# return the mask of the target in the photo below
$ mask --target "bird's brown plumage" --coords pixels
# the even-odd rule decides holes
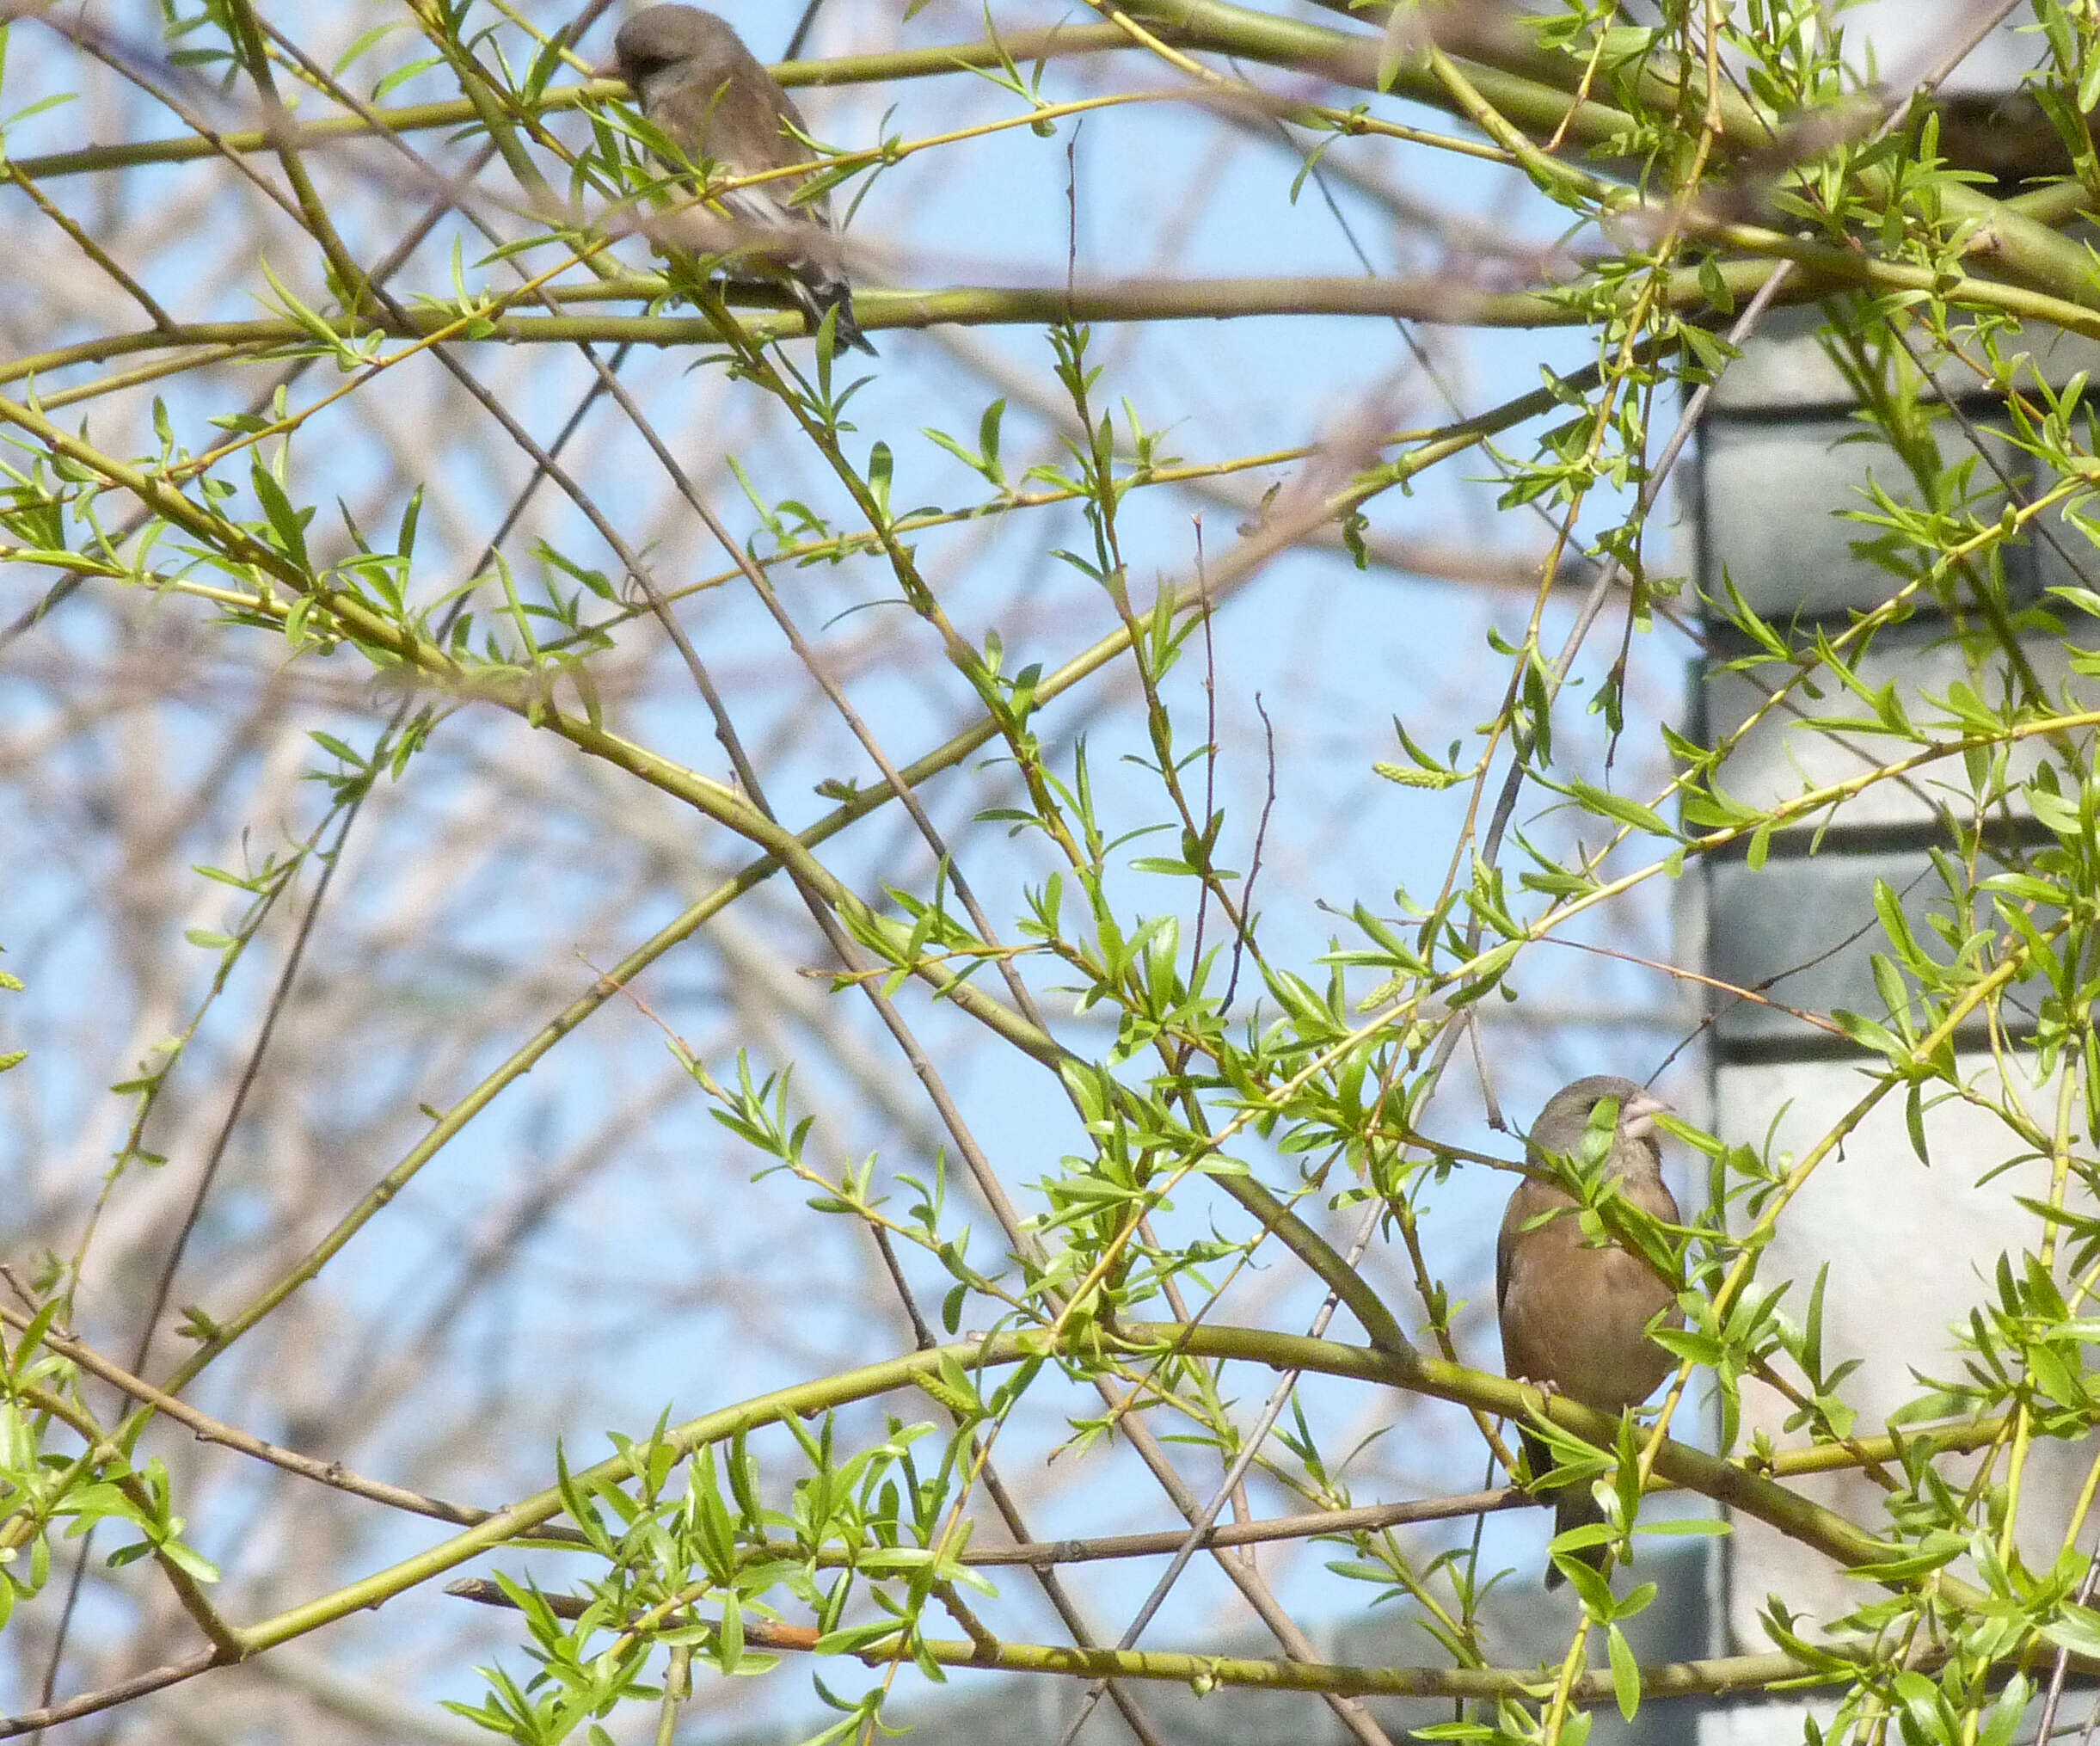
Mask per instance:
[[[1527,1177],[1511,1195],[1498,1239],[1496,1292],[1506,1374],[1566,1395],[1599,1411],[1615,1414],[1647,1399],[1673,1365],[1670,1356],[1647,1337],[1647,1328],[1658,1313],[1669,1310],[1667,1325],[1682,1325],[1670,1288],[1641,1257],[1616,1245],[1594,1245],[1582,1234],[1575,1200],[1558,1186]],[[1606,1164],[1632,1206],[1661,1220],[1676,1222],[1678,1205],[1660,1176],[1661,1157],[1653,1116],[1663,1105],[1632,1081],[1609,1075],[1574,1081],[1550,1099],[1528,1136],[1528,1161],[1541,1169],[1548,1157],[1578,1154],[1593,1113],[1605,1098],[1616,1099],[1619,1110]],[[1556,1491],[1557,1534],[1604,1519],[1587,1488],[1575,1485]],[[1535,1477],[1551,1469],[1551,1454],[1541,1439],[1526,1432],[1524,1443]],[[1557,1586],[1561,1572],[1549,1563],[1546,1585]],[[1602,1547],[1589,1558],[1601,1568]]]
[[[615,39],[614,71],[629,85],[643,115],[692,163],[711,162],[733,176],[745,176],[808,162],[813,153],[797,135],[806,132],[797,108],[723,18],[691,4],[661,4],[643,9],[624,22]],[[725,191],[681,212],[664,231],[666,239],[697,253],[726,255],[728,274],[786,286],[814,328],[827,310],[836,310],[836,341],[874,353],[855,319],[850,289],[841,271],[828,199],[821,194],[795,204],[792,198],[808,179],[806,173]]]

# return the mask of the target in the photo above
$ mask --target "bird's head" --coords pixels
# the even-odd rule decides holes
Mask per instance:
[[[1616,1128],[1612,1151],[1618,1154],[1623,1147],[1638,1147],[1659,1164],[1659,1131],[1654,1117],[1669,1109],[1660,1098],[1630,1079],[1612,1075],[1595,1075],[1579,1079],[1563,1088],[1548,1103],[1532,1128],[1527,1141],[1535,1159],[1550,1155],[1578,1156],[1600,1105],[1609,1101],[1617,1104]]]
[[[690,4],[661,4],[647,8],[628,18],[615,36],[613,59],[599,70],[601,77],[622,78],[638,99],[647,102],[652,87],[667,79],[682,83],[691,77],[728,71],[741,46],[732,27],[719,15]]]

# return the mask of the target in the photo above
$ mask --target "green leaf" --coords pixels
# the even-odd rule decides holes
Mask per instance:
[[[220,1580],[220,1573],[217,1566],[193,1548],[178,1540],[170,1539],[162,1543],[158,1549],[163,1555],[197,1582],[206,1584],[216,1583]]]
[[[1607,1626],[1607,1645],[1616,1699],[1622,1718],[1630,1722],[1638,1711],[1641,1696],[1641,1668],[1625,1637],[1617,1623]]]
[[[854,1654],[876,1645],[890,1643],[905,1627],[904,1621],[894,1619],[883,1619],[839,1628],[822,1634],[815,1645],[815,1653],[821,1656]]]
[[[869,489],[880,513],[879,526],[888,524],[894,460],[887,443],[878,441],[872,446],[867,474]]]
[[[1989,1712],[1985,1725],[1978,1737],[1977,1746],[2009,1746],[2018,1732],[2026,1709],[2034,1697],[2035,1686],[2023,1674],[2014,1672]]]
[[[314,513],[310,507],[304,510],[295,509],[271,471],[257,458],[251,470],[251,483],[272,531],[277,535],[279,549],[303,571],[311,571],[304,538],[304,526]]]
[[[1908,1058],[1909,1047],[1880,1024],[1844,1009],[1833,1009],[1829,1017],[1849,1038],[1892,1059]]]
[[[1619,796],[1578,778],[1569,784],[1569,790],[1587,810],[1612,818],[1646,832],[1673,841],[1681,839],[1679,833],[1650,808],[1626,796]]]

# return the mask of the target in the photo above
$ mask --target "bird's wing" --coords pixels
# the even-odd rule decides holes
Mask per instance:
[[[1499,1233],[1496,1256],[1496,1303],[1499,1314],[1506,1304],[1510,1278],[1513,1252],[1517,1234],[1509,1214],[1507,1211]],[[1510,1211],[1514,1211],[1514,1200]]]
[[[726,170],[746,175],[809,162],[820,156],[796,136],[806,130],[793,102],[776,89],[771,104],[717,109],[711,118],[706,142],[708,151]],[[807,176],[781,177],[721,196],[722,203],[734,212],[740,202],[750,202],[750,211],[738,213],[752,222],[776,224],[808,222],[828,223],[828,202],[821,197],[799,205],[790,203]]]
[[[812,222],[808,209],[789,206],[785,195],[791,191],[791,185],[783,180],[722,191],[710,198],[736,221],[761,230],[777,230]]]
[[[714,83],[703,74],[662,96],[648,113],[666,136],[695,162],[711,161],[720,175],[734,177],[754,175],[807,162],[815,155],[788,128],[801,126],[799,111],[754,60],[742,69],[723,69]],[[799,205],[790,203],[807,176],[799,174],[713,194],[710,201],[736,222],[758,229],[778,229],[807,224],[829,224],[828,201],[821,196]]]
[[[1543,1215],[1575,1205],[1566,1196],[1529,1176],[1519,1182],[1507,1205],[1498,1236],[1496,1263],[1496,1299],[1498,1313],[1504,1309],[1509,1292],[1517,1245],[1527,1239],[1544,1234],[1558,1226],[1558,1220],[1543,1223]]]

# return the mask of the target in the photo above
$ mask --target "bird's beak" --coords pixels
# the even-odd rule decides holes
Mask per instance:
[[[617,59],[608,60],[594,68],[591,76],[593,80],[607,80],[624,83],[624,77]]]
[[[1657,1114],[1673,1113],[1667,1104],[1651,1093],[1643,1090],[1628,1099],[1619,1114],[1619,1130],[1630,1138],[1655,1138],[1658,1132],[1654,1118]]]

